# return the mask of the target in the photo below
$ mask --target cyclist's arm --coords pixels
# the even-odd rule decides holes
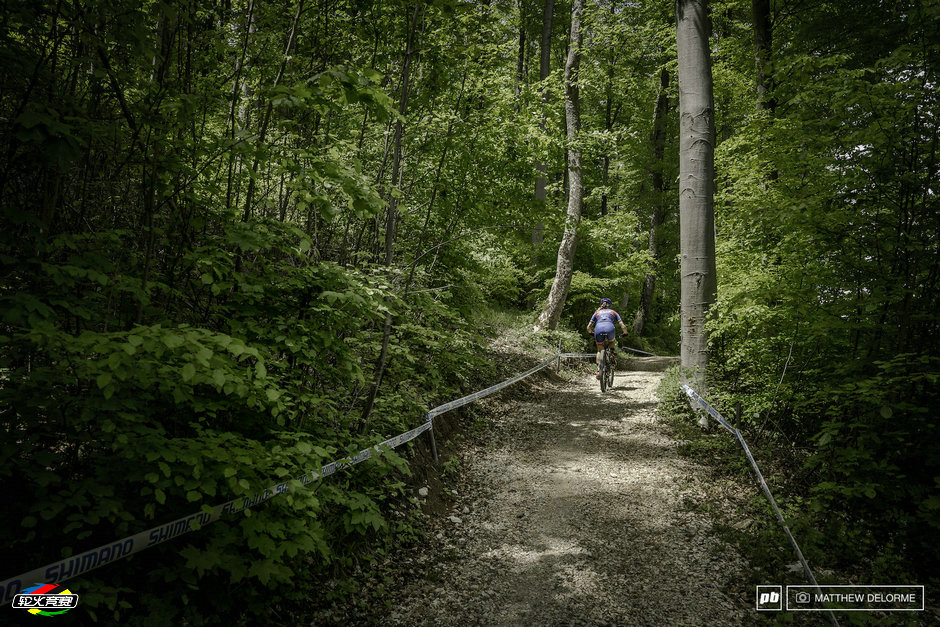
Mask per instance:
[[[614,313],[616,317],[616,321],[620,326],[624,334],[628,333],[626,326],[621,316],[616,312],[614,312]]]

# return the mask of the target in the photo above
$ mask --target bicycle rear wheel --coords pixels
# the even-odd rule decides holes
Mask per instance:
[[[600,385],[602,393],[606,391],[608,385],[607,378],[607,374],[609,367],[607,360],[607,354],[604,350],[601,355],[601,361],[599,366],[600,376]]]
[[[607,388],[610,389],[613,387],[614,377],[614,366],[613,361],[609,355],[607,361],[608,363],[606,373],[608,379],[607,384]]]

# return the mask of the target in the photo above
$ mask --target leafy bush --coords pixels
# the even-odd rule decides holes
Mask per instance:
[[[833,553],[848,565],[863,558],[875,560],[872,571],[879,582],[886,582],[905,564],[928,576],[939,577],[940,550],[934,540],[940,530],[940,442],[936,436],[935,408],[940,400],[940,358],[909,354],[874,364],[878,370],[867,378],[848,371],[843,382],[816,390],[816,404],[826,403],[826,420],[816,438],[816,450],[807,463],[809,469],[820,476],[811,491],[810,510],[815,514]]]
[[[0,511],[0,525],[11,539],[4,564],[17,573],[239,496],[247,496],[418,424],[428,391],[447,396],[461,387],[461,374],[480,363],[465,320],[437,300],[419,295],[410,304],[400,300],[377,276],[328,262],[310,263],[310,240],[299,229],[275,222],[236,223],[188,255],[189,276],[177,286],[151,286],[150,295],[120,271],[120,231],[79,238],[65,234],[52,239],[42,256],[6,260],[21,280],[19,289],[0,295],[0,320],[3,324],[0,399],[7,436],[0,444],[0,484],[15,504]],[[124,612],[116,603],[123,581],[150,581],[139,601],[155,625],[174,620],[203,625],[232,610],[256,616],[267,612],[267,591],[280,588],[282,598],[303,594],[282,591],[302,573],[345,568],[370,554],[378,538],[403,531],[385,517],[388,499],[400,499],[407,468],[398,453],[390,452],[366,464],[368,471],[344,474],[227,518],[181,540],[157,547],[112,569],[93,572],[75,587],[99,590],[84,600],[91,612]],[[385,311],[397,318],[386,380],[368,424],[358,418],[368,374],[362,362],[376,353]],[[221,598],[233,599],[229,586],[240,589],[232,609],[215,607]],[[137,310],[157,322],[127,325]]]

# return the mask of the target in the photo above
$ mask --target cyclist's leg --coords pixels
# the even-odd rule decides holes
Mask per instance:
[[[596,369],[595,376],[600,376],[600,369],[602,354],[605,344],[605,340],[606,334],[601,334],[595,333],[596,353]]]
[[[608,335],[608,339],[605,343],[605,348],[608,347],[610,348],[612,353],[615,354],[616,352],[616,342],[615,335],[616,334],[612,333]]]

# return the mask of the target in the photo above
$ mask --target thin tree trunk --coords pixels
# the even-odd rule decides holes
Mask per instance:
[[[459,118],[459,113],[464,93],[469,67],[465,64],[460,90],[454,108],[454,118],[449,122],[444,142],[444,146],[437,167],[426,214],[423,226],[419,236],[416,248],[416,255],[422,250],[432,214],[433,209],[441,176],[451,142],[452,133],[455,123]],[[406,297],[411,286],[419,257],[417,255],[410,265],[408,277],[402,290],[403,297]]]
[[[608,199],[607,188],[609,176],[609,171],[610,157],[609,153],[605,153],[602,160],[602,185],[604,190],[602,194],[601,203],[601,215],[606,216],[608,212]],[[611,63],[609,67],[606,91],[605,120],[605,130],[609,133],[612,123],[611,117],[612,111],[612,83],[613,69]]]
[[[543,15],[543,23],[540,50],[540,81],[544,82],[548,77],[550,73],[551,55],[551,40],[554,0],[545,0]],[[544,203],[546,199],[546,183],[547,165],[543,160],[537,167],[539,174],[536,182],[535,197],[537,202]],[[544,240],[544,224],[539,220],[532,231],[532,243],[538,245]],[[543,107],[549,102],[549,89],[545,87],[542,96]],[[544,130],[546,122],[544,115],[540,122],[540,130]]]
[[[397,229],[397,208],[398,200],[396,188],[400,183],[401,172],[403,124],[402,119],[406,112],[409,95],[411,61],[414,54],[415,38],[422,4],[418,3],[415,7],[408,33],[405,53],[402,66],[401,92],[399,102],[399,118],[396,122],[394,139],[392,173],[388,197],[388,211],[385,238],[385,266],[390,267],[393,260],[395,234]],[[375,370],[375,379],[362,412],[361,423],[364,429],[374,405],[375,399],[379,390],[387,363],[389,342],[392,326],[391,313],[386,313],[383,325],[383,338],[380,353]]]
[[[260,151],[266,139],[266,135],[273,109],[273,103],[270,99],[267,104],[259,131],[258,144],[258,150],[252,164],[252,174],[249,178],[247,190],[243,221],[248,221],[252,214],[252,205],[256,179],[258,178],[257,173],[260,162]],[[305,0],[300,0],[293,20],[279,68],[274,80],[272,87],[278,86],[284,74],[295,39],[299,19],[303,11]]]
[[[397,230],[398,214],[398,194],[393,190],[401,184],[402,140],[404,128],[402,118],[406,112],[409,96],[411,60],[414,54],[414,43],[421,6],[419,3],[415,8],[408,35],[402,70],[401,95],[399,101],[399,118],[396,122],[393,143],[393,157],[391,179],[388,197],[388,206],[385,237],[385,265],[390,267],[393,257],[393,246]]]
[[[546,304],[535,325],[536,329],[547,328],[556,329],[570,286],[573,270],[573,261],[577,238],[577,227],[580,221],[583,195],[581,153],[576,143],[580,129],[579,106],[579,68],[582,37],[580,25],[582,9],[582,0],[572,0],[570,44],[565,69],[564,79],[566,88],[566,96],[565,107],[568,143],[568,166],[569,188],[568,205],[565,228],[557,256],[556,275]]]
[[[653,198],[648,248],[650,254],[651,266],[645,275],[641,294],[640,303],[633,322],[633,333],[638,336],[642,336],[650,316],[655,290],[658,254],[658,231],[663,221],[665,212],[665,192],[664,167],[665,127],[668,104],[667,90],[669,86],[670,78],[668,71],[665,67],[661,69],[659,94],[654,108],[653,127],[650,136],[653,159],[651,171]]]
[[[525,76],[524,72],[525,64],[526,42],[526,28],[525,19],[526,15],[525,6],[526,8],[525,0],[520,0],[519,5],[519,42],[517,59],[516,78],[516,83],[514,91],[515,102],[514,109],[517,112],[519,108],[519,102],[522,86],[525,81]]]
[[[708,310],[715,299],[717,286],[716,277],[713,200],[714,180],[714,148],[715,140],[713,87],[708,36],[709,27],[705,0],[676,0],[680,128],[680,174],[679,178],[681,281],[681,369],[684,380],[693,385],[699,394],[707,394],[706,368],[708,364],[707,339],[705,323]]]
[[[607,70],[607,79],[605,93],[606,98],[605,109],[605,131],[609,134],[616,117],[616,112],[612,116],[613,84],[615,52],[612,47],[609,51]],[[601,201],[601,215],[606,216],[608,212],[608,195],[607,190],[609,177],[610,153],[605,153],[603,157],[602,168],[602,180],[603,190]],[[610,6],[610,11],[611,19],[613,22],[616,3],[612,0]]]
[[[770,0],[752,0],[753,38],[755,54],[755,60],[757,95],[757,109],[762,110],[766,109],[774,112],[776,105],[773,97],[772,60],[772,33],[770,7]]]

